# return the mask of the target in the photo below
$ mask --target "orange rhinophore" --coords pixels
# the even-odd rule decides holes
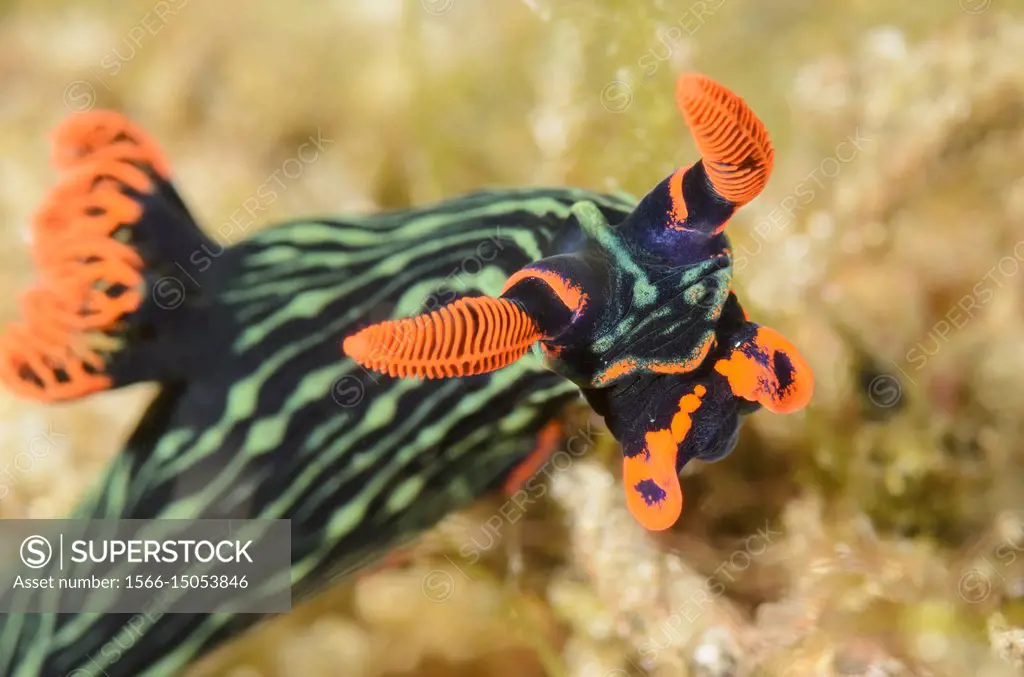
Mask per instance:
[[[764,125],[741,98],[726,88],[703,75],[685,73],[677,82],[677,103],[691,131],[714,189],[722,197],[738,206],[749,203],[764,189],[772,169],[774,152]]]
[[[447,378],[488,373],[509,365],[524,356],[533,344],[542,338],[533,319],[511,300],[486,297],[462,298],[426,315],[374,324],[344,339],[343,351],[363,367],[388,374],[393,377]]]

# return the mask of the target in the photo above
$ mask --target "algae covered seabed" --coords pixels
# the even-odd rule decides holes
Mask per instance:
[[[764,119],[776,144],[776,171],[764,195],[737,215],[730,227],[736,255],[736,286],[752,316],[780,330],[802,349],[816,372],[816,398],[802,414],[753,416],[729,459],[686,472],[687,510],[678,530],[652,537],[630,521],[615,474],[616,450],[597,424],[583,437],[588,454],[567,454],[550,472],[546,495],[515,512],[495,496],[452,518],[420,542],[410,562],[339,587],[214,654],[188,674],[239,677],[422,675],[625,677],[631,675],[1012,675],[1024,659],[1024,488],[1021,414],[1024,408],[1024,5],[1020,0],[947,0],[915,3],[724,0],[340,0],[300,3],[269,2],[0,1],[2,287],[7,293],[0,320],[17,316],[16,291],[31,283],[26,224],[53,180],[45,134],[70,110],[116,106],[141,123],[164,144],[187,202],[208,229],[234,241],[280,217],[422,204],[486,185],[567,184],[640,194],[696,154],[674,105],[673,80],[681,70],[700,69],[743,95]],[[55,517],[67,512],[117,448],[154,390],[141,386],[55,408],[0,398],[0,517]],[[283,186],[250,217],[239,211],[287,163]],[[311,135],[323,145],[313,161],[293,159]]]

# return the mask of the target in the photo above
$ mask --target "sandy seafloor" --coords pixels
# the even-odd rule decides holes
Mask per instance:
[[[881,675],[990,676],[1019,674],[1024,658],[1024,449],[1021,440],[1024,387],[1024,4],[1019,0],[915,2],[775,0],[341,0],[300,3],[271,2],[3,0],[0,4],[0,282],[5,293],[0,320],[17,317],[17,292],[32,282],[26,225],[53,181],[45,135],[67,112],[96,106],[120,108],[157,136],[170,156],[182,194],[207,229],[220,227],[311,133],[332,140],[248,226],[254,231],[282,217],[418,205],[488,185],[572,185],[640,194],[696,155],[673,102],[673,79],[682,70],[702,70],[742,94],[766,122],[776,145],[776,169],[768,189],[729,226],[736,255],[736,287],[752,315],[783,332],[803,350],[816,373],[816,399],[802,414],[752,417],[735,452],[721,463],[687,469],[687,512],[679,529],[656,537],[643,532],[625,513],[612,448],[600,448],[551,475],[549,496],[501,533],[485,564],[462,570],[446,556],[482,527],[502,506],[498,496],[454,517],[424,540],[410,563],[342,586],[219,651],[187,674],[239,677],[426,675],[597,677],[628,675]],[[53,408],[0,396],[0,517],[57,517],[67,512],[112,456],[155,390],[144,385]]]

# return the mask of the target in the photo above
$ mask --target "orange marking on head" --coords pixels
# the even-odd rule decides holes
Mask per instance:
[[[702,364],[715,342],[714,334],[709,334],[699,348],[697,353],[690,359],[678,361],[655,361],[645,362],[642,367],[635,358],[629,358],[617,361],[594,377],[594,386],[599,387],[604,387],[616,379],[637,371],[664,374],[683,374],[691,372]]]
[[[677,82],[677,103],[690,129],[701,155],[706,172],[716,192],[722,197],[739,206],[747,204],[763,191],[773,167],[774,151],[765,127],[741,97],[705,76],[691,73],[682,75]]]
[[[638,362],[631,358],[618,361],[614,363],[594,377],[594,385],[597,387],[602,387],[610,383],[620,377],[630,374],[638,368]]]
[[[763,366],[753,357],[745,354],[738,348],[727,358],[721,359],[715,365],[715,370],[727,378],[730,387],[737,396],[759,403],[767,409],[776,413],[790,413],[800,410],[808,404],[813,394],[813,374],[809,365],[794,345],[776,331],[767,327],[759,327],[753,340],[756,349],[766,357],[769,365]],[[776,363],[783,371],[782,375],[775,372]],[[784,384],[780,382],[780,375],[787,380]]]
[[[535,448],[525,460],[513,470],[506,480],[503,486],[503,491],[506,496],[512,496],[545,465],[547,461],[555,450],[562,437],[562,424],[558,421],[551,421],[539,432]]]
[[[677,447],[670,430],[661,430],[647,433],[645,437],[645,452],[637,456],[624,458],[623,477],[627,506],[634,518],[647,529],[657,531],[668,529],[676,522],[681,514],[683,505],[683,494],[675,466]],[[652,483],[665,494],[651,504],[643,489],[652,487]]]
[[[652,372],[664,374],[682,374],[691,372],[703,363],[706,357],[715,343],[715,337],[713,333],[709,333],[699,348],[698,351],[692,358],[679,361],[653,361],[647,364],[647,368]]]
[[[526,279],[534,278],[540,280],[550,288],[564,306],[577,316],[584,310],[588,302],[587,296],[578,285],[551,271],[531,269],[522,269],[510,276],[503,287],[502,295],[516,284]]]
[[[669,215],[672,221],[670,227],[677,230],[684,230],[682,225],[688,216],[688,211],[686,206],[683,188],[683,177],[688,168],[683,168],[676,171],[669,179],[669,189],[671,205],[671,210]]]
[[[525,355],[532,344],[541,338],[534,321],[514,303],[508,300],[483,297],[460,299],[429,314],[371,325],[344,339],[343,351],[363,367],[395,377],[444,378],[482,374],[508,366]]]
[[[702,398],[706,393],[706,388],[702,385],[697,385],[692,393],[687,394],[680,398],[677,413],[673,416],[670,427],[672,436],[677,444],[681,444],[689,433],[692,427],[692,419],[690,415],[697,411],[701,404]]]

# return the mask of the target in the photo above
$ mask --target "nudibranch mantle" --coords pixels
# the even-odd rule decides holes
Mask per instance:
[[[578,226],[588,238],[577,251],[547,258],[527,266],[508,279],[501,296],[514,300],[536,321],[546,366],[584,388],[604,388],[616,381],[641,374],[682,374],[693,370],[707,355],[715,341],[715,330],[731,286],[731,269],[725,247],[715,256],[677,264],[656,251],[646,252],[632,235],[638,230],[629,219],[612,227],[593,203],[581,202],[573,206],[568,227]]]

